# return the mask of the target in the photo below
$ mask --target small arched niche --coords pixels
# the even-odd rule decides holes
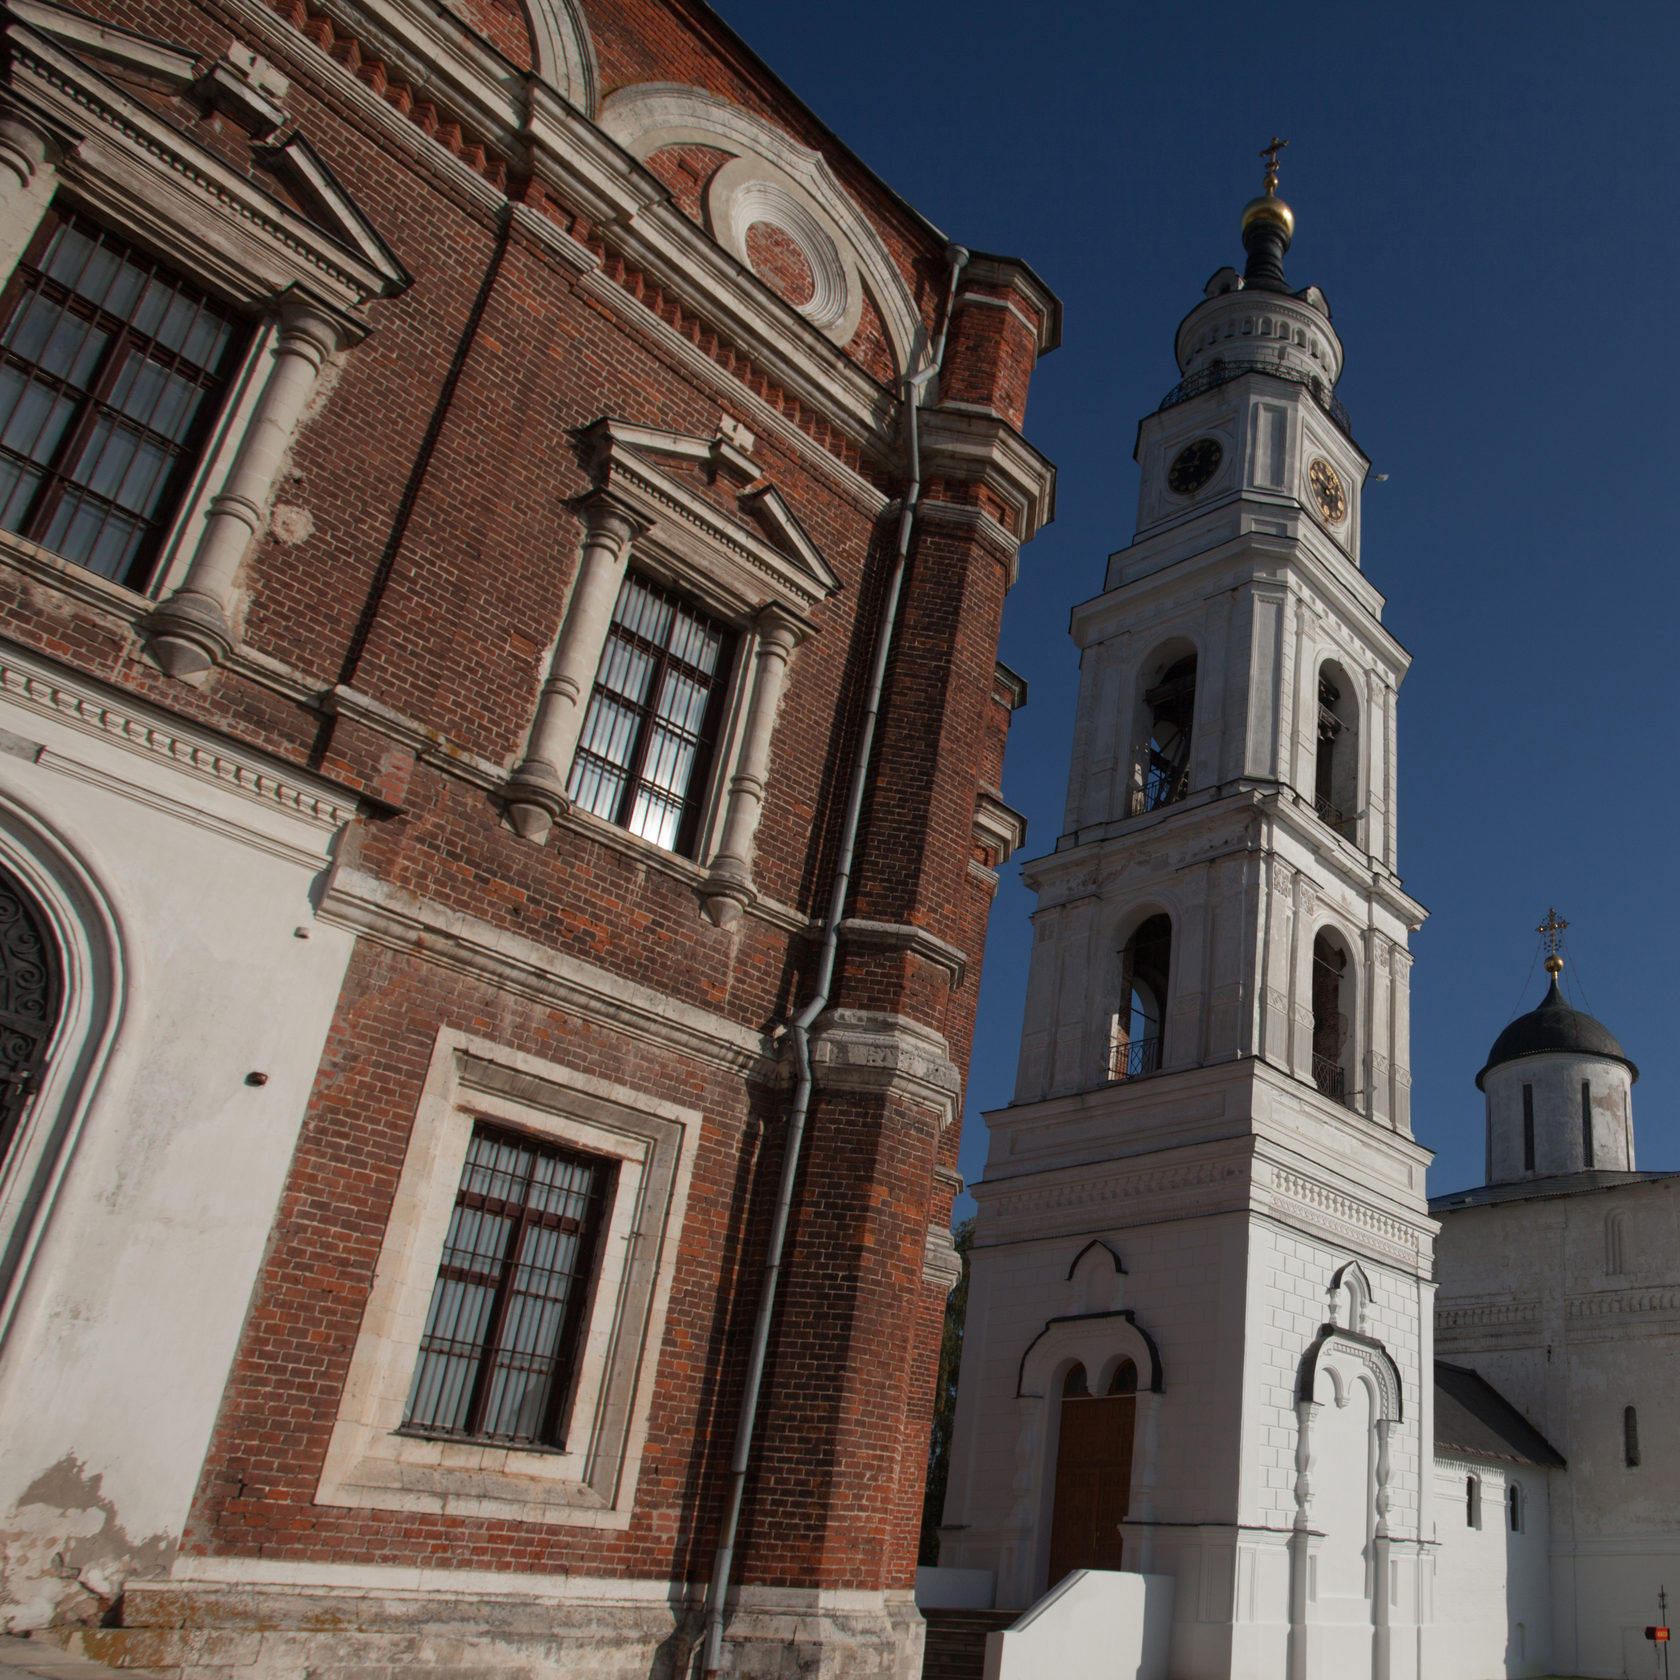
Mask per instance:
[[[1314,808],[1321,820],[1345,838],[1356,839],[1359,810],[1358,761],[1358,710],[1353,683],[1341,665],[1327,660],[1319,668],[1317,679],[1317,717]]]
[[[1189,793],[1197,671],[1197,655],[1191,644],[1175,641],[1158,650],[1145,665],[1139,717],[1141,726],[1135,756],[1129,815],[1136,816],[1179,802]]]
[[[1348,949],[1336,932],[1324,929],[1315,936],[1312,955],[1311,999],[1312,1011],[1312,1079],[1321,1094],[1352,1107],[1352,1026],[1355,1016],[1355,973]]]
[[[1118,1005],[1110,1020],[1109,1077],[1117,1082],[1158,1072],[1162,1064],[1162,1049],[1171,960],[1172,924],[1167,914],[1155,913],[1139,923],[1121,949]]]

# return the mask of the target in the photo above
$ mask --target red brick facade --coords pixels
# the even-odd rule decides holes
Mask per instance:
[[[899,352],[866,264],[848,269],[856,326],[843,345],[800,315],[820,283],[795,237],[769,219],[744,228],[746,263],[713,245],[704,195],[744,144],[683,131],[643,155],[609,135],[614,98],[645,83],[698,89],[820,158],[903,285],[925,346],[941,333],[950,269],[945,240],[879,184],[704,7],[679,0],[585,0],[596,112],[540,116],[563,139],[540,143],[474,89],[497,83],[531,113],[543,49],[510,0],[463,0],[445,13],[418,0],[406,54],[389,18],[352,0],[89,0],[100,18],[215,61],[243,42],[290,81],[279,102],[411,278],[359,312],[369,335],[330,357],[298,426],[231,602],[235,652],[190,683],[163,675],[147,651],[146,600],[84,590],[50,555],[0,568],[5,637],[92,680],[338,788],[359,806],[334,863],[493,940],[506,935],[762,1037],[763,1053],[744,1074],[442,958],[427,936],[369,932],[352,955],[181,1544],[185,1557],[433,1569],[688,1583],[708,1580],[788,1105],[784,1029],[809,996],[905,478]],[[618,1528],[321,1503],[317,1493],[439,1032],[447,1029],[702,1114],[630,1516]],[[501,785],[523,757],[586,537],[580,506],[598,482],[582,433],[604,417],[696,440],[738,435],[838,581],[803,626],[776,715],[746,914],[721,928],[702,914],[705,867],[573,809],[535,846],[507,823]],[[997,788],[1014,689],[996,673],[1000,617],[1020,546],[1049,515],[1054,475],[1021,438],[1031,368],[1056,337],[1056,302],[1022,265],[976,256],[959,279],[937,405],[924,410],[923,492],[867,790],[832,1009],[888,1042],[906,1021],[965,1071],[999,841]],[[949,1223],[961,1116],[909,1080],[852,1071],[819,1063],[735,1569],[742,1585],[903,1593],[912,1583],[943,1290],[928,1239]],[[136,1585],[100,1652],[180,1664],[175,1600]],[[249,141],[230,116],[108,72],[206,147],[249,159]],[[729,514],[716,472],[678,462],[670,476]],[[596,153],[567,180],[544,161],[589,129]],[[606,157],[617,172],[589,202],[578,184]],[[615,194],[637,198],[646,234],[614,210]]]

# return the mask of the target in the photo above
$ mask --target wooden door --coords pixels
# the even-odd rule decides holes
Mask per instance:
[[[1135,1393],[1123,1392],[1097,1397],[1077,1391],[1084,1387],[1082,1370],[1076,1390],[1063,1395],[1055,1480],[1048,1583],[1053,1586],[1074,1568],[1121,1569],[1122,1541],[1118,1525],[1126,1517],[1129,1498],[1136,1401]]]

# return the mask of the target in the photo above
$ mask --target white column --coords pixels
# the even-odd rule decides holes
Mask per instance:
[[[48,134],[14,111],[0,115],[0,283],[10,276],[32,240],[56,188],[58,148]]]
[[[153,656],[168,675],[184,677],[204,671],[227,656],[235,640],[230,626],[235,578],[251,540],[265,525],[268,500],[284,454],[292,441],[324,359],[342,344],[346,325],[317,304],[288,298],[281,305],[281,327],[273,349],[274,362],[224,486],[209,502],[204,531],[186,576],[177,590],[149,615],[145,629]]]
[[[772,736],[788,663],[801,634],[798,624],[778,607],[766,607],[757,618],[758,640],[752,686],[737,767],[731,779],[719,843],[705,887],[704,910],[709,919],[722,928],[734,924],[756,896],[751,870],[756,832],[762,815]]]
[[[541,690],[524,759],[508,780],[502,795],[505,813],[516,834],[536,844],[544,843],[555,819],[569,804],[565,786],[613,612],[628,563],[632,541],[642,528],[626,511],[599,497],[585,504],[586,538],[569,607]]]

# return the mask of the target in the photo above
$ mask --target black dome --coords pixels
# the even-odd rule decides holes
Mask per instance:
[[[1554,975],[1547,995],[1537,1009],[1512,1021],[1497,1037],[1483,1069],[1476,1075],[1476,1083],[1481,1089],[1485,1074],[1496,1067],[1529,1056],[1546,1053],[1561,1053],[1597,1057],[1622,1062],[1636,1081],[1639,1069],[1628,1059],[1614,1035],[1598,1020],[1572,1008],[1563,998]]]

